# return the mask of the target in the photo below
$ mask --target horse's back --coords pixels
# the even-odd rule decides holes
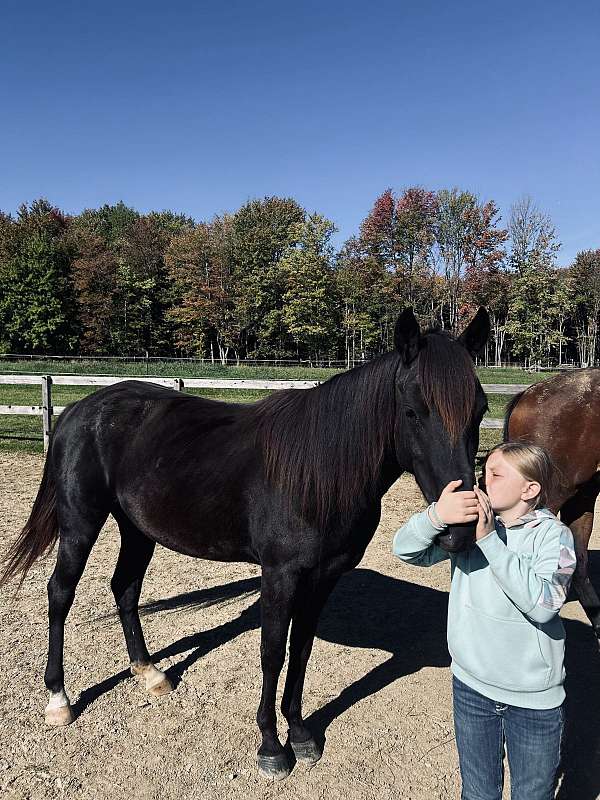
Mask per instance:
[[[101,389],[69,406],[58,420],[53,437],[53,446],[73,446],[78,439],[113,452],[122,452],[139,446],[147,440],[150,434],[157,438],[153,444],[177,437],[183,441],[199,429],[207,433],[240,422],[244,415],[244,408],[238,404],[226,403],[193,396],[155,384],[132,380],[118,383]]]
[[[594,476],[600,467],[600,368],[585,368],[561,373],[529,387],[510,411],[507,428],[509,439],[528,441],[545,447],[550,453],[561,472],[563,479],[573,486],[580,485]]]
[[[245,493],[250,473],[256,475],[257,454],[251,431],[245,423],[247,415],[244,406],[202,399],[142,381],[125,381],[100,390],[69,407],[57,425],[52,442],[51,455],[59,486],[77,482],[83,493],[119,507],[138,528],[155,540],[172,549],[194,555],[227,560],[249,558]]]
[[[600,368],[585,368],[562,373],[551,377],[530,386],[521,396],[518,402],[511,410],[509,422],[510,439],[525,435],[530,429],[542,429],[560,422],[572,425],[578,421],[582,427],[593,426],[600,417]]]

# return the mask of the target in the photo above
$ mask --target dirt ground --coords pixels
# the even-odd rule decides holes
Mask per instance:
[[[46,652],[46,583],[53,567],[53,556],[33,567],[16,602],[5,592],[0,598],[0,696],[0,800],[40,800],[48,798],[182,800],[190,798],[344,798],[423,800],[460,798],[460,784],[451,715],[451,684],[445,632],[449,567],[446,563],[427,570],[406,566],[389,554],[393,531],[423,504],[413,479],[404,477],[387,494],[381,525],[360,566],[342,579],[323,614],[307,676],[304,706],[310,727],[325,744],[323,759],[311,771],[297,764],[286,781],[271,785],[258,777],[254,760],[259,741],[255,718],[260,689],[258,606],[261,572],[254,566],[192,560],[159,547],[148,571],[143,590],[143,625],[151,654],[177,685],[173,694],[151,699],[127,670],[126,648],[108,584],[117,558],[118,536],[113,522],[106,525],[88,563],[66,627],[65,656],[66,687],[78,715],[73,725],[56,730],[45,727],[43,713],[47,698],[43,680]],[[567,629],[568,705],[560,799],[593,800],[600,795],[600,659],[590,627],[577,602],[570,601],[562,611]],[[0,456],[0,549],[13,540],[28,516],[41,476],[42,457],[7,453]],[[593,580],[600,589],[600,534],[595,531],[591,556]],[[285,724],[280,720],[280,736],[285,740]]]

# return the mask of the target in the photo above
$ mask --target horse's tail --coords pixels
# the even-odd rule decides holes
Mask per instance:
[[[16,592],[20,589],[27,573],[36,560],[41,556],[50,552],[57,541],[59,533],[56,506],[56,487],[49,452],[45,464],[42,480],[29,518],[17,539],[10,548],[2,560],[2,572],[0,576],[0,588],[17,575],[21,575]]]
[[[504,442],[508,441],[508,434],[509,422],[511,414],[525,392],[525,390],[513,396],[509,403],[507,404],[505,413],[503,431],[503,440]]]

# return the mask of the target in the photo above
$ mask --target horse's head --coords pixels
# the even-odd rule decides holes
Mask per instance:
[[[395,327],[395,344],[402,361],[396,375],[396,396],[395,441],[396,453],[400,466],[413,473],[428,503],[438,499],[443,488],[452,480],[462,479],[462,490],[472,490],[475,479],[474,467],[479,441],[479,426],[487,406],[486,397],[474,369],[473,358],[487,342],[490,326],[488,312],[481,308],[458,340],[443,331],[430,331],[422,335],[412,311],[408,308],[400,316]],[[474,540],[474,524],[450,526],[438,539],[439,545],[450,552],[462,550]]]

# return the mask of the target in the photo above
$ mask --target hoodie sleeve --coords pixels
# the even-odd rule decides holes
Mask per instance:
[[[508,549],[495,530],[478,541],[477,544],[486,557],[493,575],[504,592],[526,616],[534,622],[543,623],[549,622],[558,612],[566,599],[569,587],[576,565],[574,541],[570,529],[559,521],[555,520],[542,538],[539,548],[532,556],[516,553]]]
[[[392,552],[406,563],[419,566],[430,566],[450,558],[449,553],[434,543],[434,539],[441,532],[430,523],[427,511],[413,515],[404,526],[396,531],[393,541]]]

